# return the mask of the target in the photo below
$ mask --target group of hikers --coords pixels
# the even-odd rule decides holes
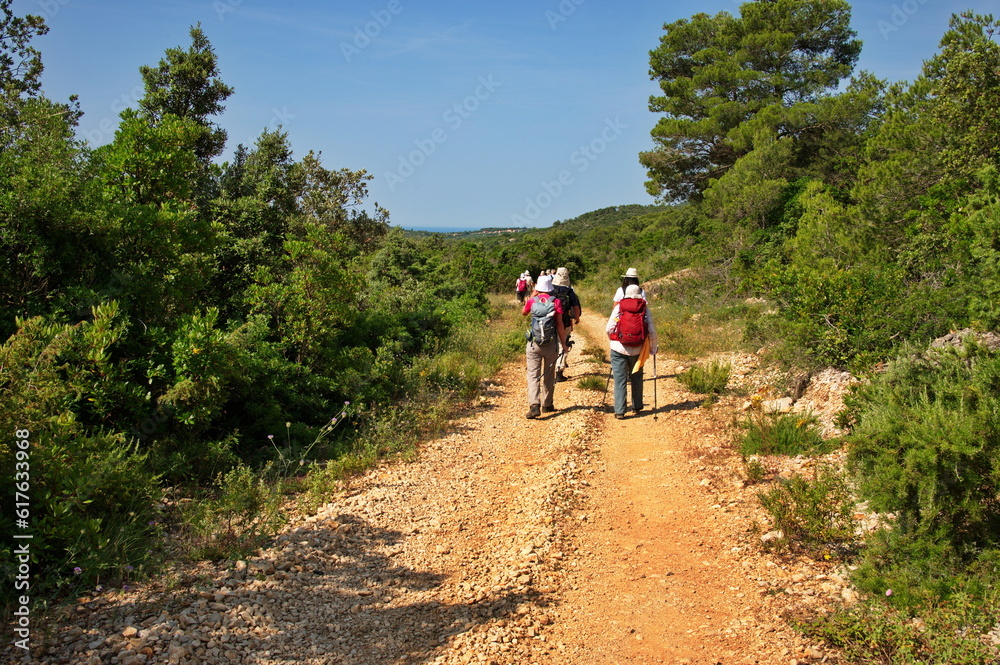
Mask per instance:
[[[515,288],[524,316],[531,317],[526,339],[527,388],[529,408],[526,418],[531,419],[556,410],[553,402],[555,383],[566,379],[567,356],[573,344],[570,333],[580,321],[581,310],[580,301],[570,283],[569,271],[564,266],[553,270],[543,270],[535,281],[527,270],[518,277]],[[606,326],[610,347],[611,366],[614,383],[614,412],[617,419],[625,419],[630,391],[633,414],[639,415],[643,408],[643,363],[648,355],[656,355],[658,346],[656,332],[636,268],[630,268],[621,276],[622,282],[612,298],[614,305]]]

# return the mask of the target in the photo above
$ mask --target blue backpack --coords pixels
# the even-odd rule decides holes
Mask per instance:
[[[532,302],[530,313],[530,326],[525,338],[539,345],[546,345],[555,341],[557,337],[557,326],[555,316],[555,302],[551,296],[543,301],[537,298]]]

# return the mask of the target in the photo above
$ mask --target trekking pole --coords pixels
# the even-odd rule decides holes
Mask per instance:
[[[654,353],[653,357],[654,377],[653,376],[654,390],[654,404],[653,417],[654,421],[658,421],[657,404],[657,377],[656,360],[656,356]]]

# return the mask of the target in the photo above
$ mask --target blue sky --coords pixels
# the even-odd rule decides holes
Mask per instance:
[[[250,145],[265,127],[286,130],[297,158],[316,150],[328,168],[366,169],[372,176],[370,198],[390,211],[391,223],[405,228],[543,226],[611,205],[655,202],[644,190],[645,173],[636,156],[651,146],[649,133],[656,121],[646,102],[659,88],[648,78],[648,52],[657,46],[663,25],[696,12],[739,11],[737,0],[667,1],[544,0],[499,2],[400,0],[315,1],[215,0],[142,2],[118,0],[14,0],[14,13],[44,15],[51,31],[34,42],[43,53],[45,94],[58,101],[77,93],[84,112],[79,135],[97,146],[112,140],[119,112],[142,96],[140,65],[155,65],[168,47],[189,45],[188,27],[199,22],[217,52],[223,81],[236,88],[218,122],[229,132],[228,159],[238,142]],[[865,44],[858,67],[888,80],[912,80],[934,51],[952,13],[970,9],[986,14],[1000,9],[998,0],[868,0],[854,3],[853,26]]]

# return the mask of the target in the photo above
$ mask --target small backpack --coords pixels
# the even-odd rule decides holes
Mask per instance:
[[[646,301],[640,298],[626,298],[619,301],[619,319],[615,328],[609,336],[610,339],[621,342],[624,346],[639,346],[643,344],[647,335],[645,320]]]
[[[552,296],[559,300],[563,314],[563,320],[564,326],[568,326],[572,323],[571,306],[572,300],[570,287],[560,286],[553,286]]]
[[[550,298],[543,300],[536,298],[531,305],[530,314],[531,318],[529,330],[526,336],[528,340],[540,345],[546,345],[552,343],[557,338],[557,327],[555,317],[555,304],[554,299]]]
[[[516,291],[523,291],[527,290],[527,281],[522,278],[517,280],[516,287]]]

